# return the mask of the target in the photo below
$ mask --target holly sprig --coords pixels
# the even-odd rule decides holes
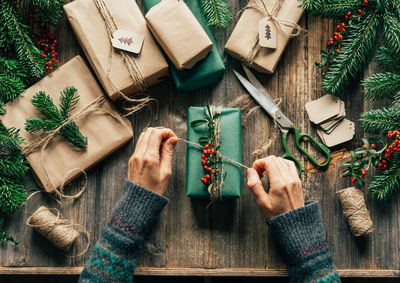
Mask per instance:
[[[364,179],[366,172],[370,169],[372,165],[376,167],[384,161],[384,153],[386,149],[386,145],[382,142],[379,142],[382,144],[382,148],[379,150],[376,149],[377,147],[375,143],[371,143],[366,139],[362,139],[363,143],[362,147],[356,149],[350,152],[350,156],[351,160],[343,162],[342,165],[343,167],[347,167],[343,172],[343,178],[347,176],[351,177],[351,182],[356,183],[360,186],[363,186],[365,183]]]
[[[216,121],[220,118],[221,114],[219,113],[212,113],[209,105],[207,105],[204,112],[206,118],[197,120],[191,122],[191,127],[196,128],[202,125],[205,125],[207,132],[207,136],[203,136],[199,138],[199,143],[203,148],[201,165],[202,165],[205,172],[205,176],[201,178],[201,182],[207,187],[209,193],[211,194],[212,190],[216,190],[215,184],[218,182],[223,160],[218,153],[220,146],[220,142],[218,139],[216,131]]]

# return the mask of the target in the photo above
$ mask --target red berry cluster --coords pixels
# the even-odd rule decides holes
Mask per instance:
[[[366,174],[366,170],[365,169],[361,169],[361,175],[359,176],[362,180],[364,178]],[[356,181],[356,177],[352,177],[351,180],[352,183],[355,183]]]
[[[50,32],[50,24],[42,21],[40,17],[41,13],[39,9],[35,8],[34,11],[34,15],[30,14],[29,17],[33,19],[34,25],[36,32],[36,37],[38,38],[37,43],[38,48],[42,50],[42,56],[45,60],[45,66],[46,70],[50,73],[54,71],[59,63],[59,60],[57,59],[58,53],[56,50],[58,42],[57,39],[57,35],[55,32],[54,34]]]
[[[333,46],[335,43],[336,41],[337,45],[343,38],[343,33],[345,33],[346,28],[345,30],[346,25],[343,21],[341,24],[336,26],[336,30],[334,33],[333,37],[328,40],[328,44],[329,46]],[[349,20],[352,14],[350,11],[344,16],[344,20]],[[367,8],[368,2],[367,0],[363,0],[363,6]],[[364,12],[360,9],[358,9],[357,12],[360,15]],[[336,50],[337,53],[341,51],[340,50],[338,47]]]
[[[400,152],[400,131],[394,130],[396,131],[388,131],[388,135],[387,133],[388,138],[393,138],[394,136],[395,140],[385,149],[385,158],[377,165],[379,169],[383,170],[386,169],[387,165],[387,163],[391,161],[393,158],[395,152]]]
[[[215,151],[211,146],[210,144],[206,144],[203,151],[201,164],[207,173],[202,179],[201,177],[201,181],[204,185],[208,185],[211,184],[211,176],[210,174],[214,171],[212,170],[214,169],[208,166],[211,164],[211,160],[216,156],[216,152]],[[221,169],[217,168],[215,168],[214,172],[219,174],[220,170]]]

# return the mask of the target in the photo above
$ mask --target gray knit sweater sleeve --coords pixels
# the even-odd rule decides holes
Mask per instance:
[[[318,202],[313,201],[311,202],[306,202],[305,206],[282,214],[267,221],[268,224],[276,238],[279,245],[284,254],[286,263],[288,267],[289,275],[291,282],[341,282],[334,265],[332,257],[327,245],[325,233],[320,214]]]
[[[159,214],[168,202],[167,198],[152,192],[128,180],[125,180],[121,197],[112,213],[112,217],[103,230],[86,264],[79,280],[81,282],[132,282],[137,257],[144,243],[144,239],[153,226]]]

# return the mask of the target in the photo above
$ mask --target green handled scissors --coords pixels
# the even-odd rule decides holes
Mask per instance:
[[[311,136],[305,133],[300,133],[300,131],[288,117],[281,111],[265,88],[261,84],[250,70],[243,66],[244,69],[249,80],[248,80],[235,70],[232,70],[241,83],[251,95],[265,110],[271,117],[275,119],[282,134],[281,140],[284,151],[283,158],[294,161],[299,170],[299,176],[302,172],[301,162],[288,150],[287,138],[290,131],[294,132],[295,143],[298,150],[308,158],[312,164],[318,168],[322,169],[328,166],[331,160],[330,151],[326,146],[318,142]],[[322,152],[326,159],[326,162],[320,163],[316,160],[301,146],[300,141],[306,138],[318,148]]]

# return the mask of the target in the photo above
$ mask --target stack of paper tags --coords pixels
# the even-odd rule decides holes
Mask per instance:
[[[309,117],[312,122],[317,125],[317,132],[324,144],[330,147],[343,143],[352,139],[355,133],[355,124],[349,120],[344,118],[346,114],[345,109],[345,105],[342,100],[335,96],[328,94],[316,100],[306,103],[305,107]]]

